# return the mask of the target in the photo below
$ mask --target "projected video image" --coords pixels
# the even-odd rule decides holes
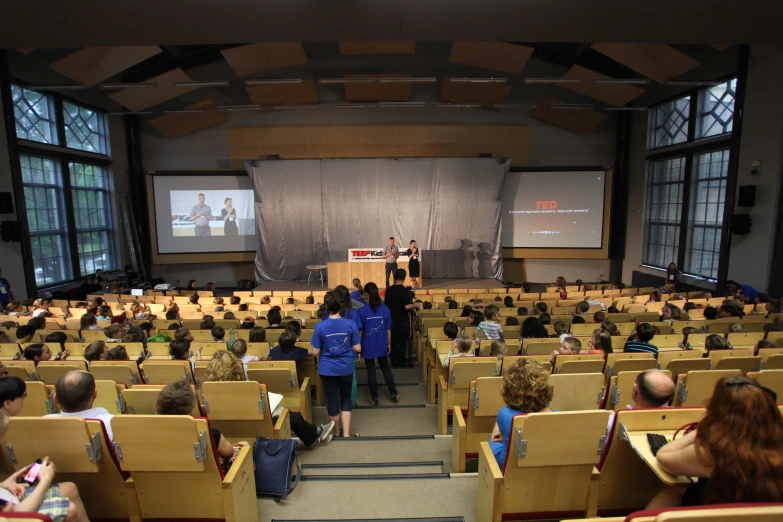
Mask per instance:
[[[172,236],[177,237],[200,237],[253,235],[255,231],[253,204],[254,199],[252,190],[171,190],[170,195]]]

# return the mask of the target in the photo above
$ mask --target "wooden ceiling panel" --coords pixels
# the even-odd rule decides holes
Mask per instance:
[[[170,139],[175,139],[226,121],[227,117],[221,112],[217,110],[215,102],[211,100],[207,100],[185,107],[185,109],[205,109],[205,112],[199,113],[178,113],[168,114],[148,120],[149,122],[165,136]]]
[[[552,109],[550,104],[557,103],[567,103],[552,97],[546,97],[539,103],[539,107],[530,112],[532,117],[541,121],[581,134],[588,134],[594,131],[603,121],[607,119],[607,115],[589,110],[580,110]]]
[[[52,69],[80,84],[91,87],[126,70],[131,67],[161,52],[160,48],[156,46],[139,46],[137,47],[94,47],[82,49],[55,62],[50,65]]]
[[[276,84],[247,87],[246,90],[251,99],[254,104],[268,105],[275,105],[318,104],[318,97],[313,80],[308,79],[298,84]]]
[[[637,72],[659,83],[664,83],[701,64],[668,44],[648,43],[641,44],[623,43],[596,43],[591,46],[595,50]]]
[[[569,84],[560,84],[560,86],[583,95],[620,107],[625,106],[631,101],[645,92],[645,90],[636,86],[631,85],[613,84],[597,84],[592,81],[595,79],[609,79],[609,77],[578,65],[574,65],[563,77],[564,78],[583,80],[579,83]]]
[[[533,48],[521,45],[500,42],[454,41],[449,59],[450,63],[454,63],[471,66],[502,71],[515,74],[520,73],[533,52]]]
[[[411,55],[415,53],[415,41],[339,41],[340,54],[344,55]]]
[[[224,57],[236,74],[240,76],[276,69],[289,67],[308,63],[302,44],[298,42],[283,42],[279,43],[260,43],[241,46],[221,51]]]
[[[411,83],[357,83],[353,84],[347,83],[345,87],[346,100],[351,101],[409,101],[411,97]],[[344,77],[349,78],[407,78],[413,75],[406,73],[400,74],[345,74]]]
[[[446,78],[443,83],[440,100],[446,103],[477,103],[483,105],[493,105],[505,102],[511,88],[509,84],[475,83],[458,83],[452,82],[450,78]]]
[[[172,83],[179,82],[189,82],[193,80],[181,69],[177,68],[146,81],[158,84],[155,88],[131,88],[120,90],[109,97],[132,111],[140,111],[197,89],[197,87],[175,87]]]

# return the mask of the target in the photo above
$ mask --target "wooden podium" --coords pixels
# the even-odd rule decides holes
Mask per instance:
[[[329,288],[333,288],[339,285],[344,285],[352,291],[354,288],[352,282],[354,278],[359,278],[363,286],[371,281],[377,285],[379,289],[384,290],[386,286],[385,275],[385,263],[382,259],[378,261],[356,262],[328,262],[328,284]],[[408,261],[397,261],[397,268],[408,271],[409,265]]]

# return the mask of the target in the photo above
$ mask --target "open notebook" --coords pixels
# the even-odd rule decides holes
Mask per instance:
[[[283,395],[271,392],[267,392],[268,394],[268,398],[273,417],[278,417],[282,412],[284,408],[281,403],[283,399]]]

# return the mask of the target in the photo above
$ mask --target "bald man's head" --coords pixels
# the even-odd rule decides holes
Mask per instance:
[[[81,370],[76,370],[67,373],[58,379],[55,388],[56,394],[55,399],[60,406],[63,412],[70,413],[78,412],[90,409],[94,401],[96,388],[94,377],[88,372]]]
[[[652,369],[641,372],[638,376],[634,385],[633,396],[636,408],[658,408],[667,405],[674,395],[675,385],[671,378],[664,371]]]

